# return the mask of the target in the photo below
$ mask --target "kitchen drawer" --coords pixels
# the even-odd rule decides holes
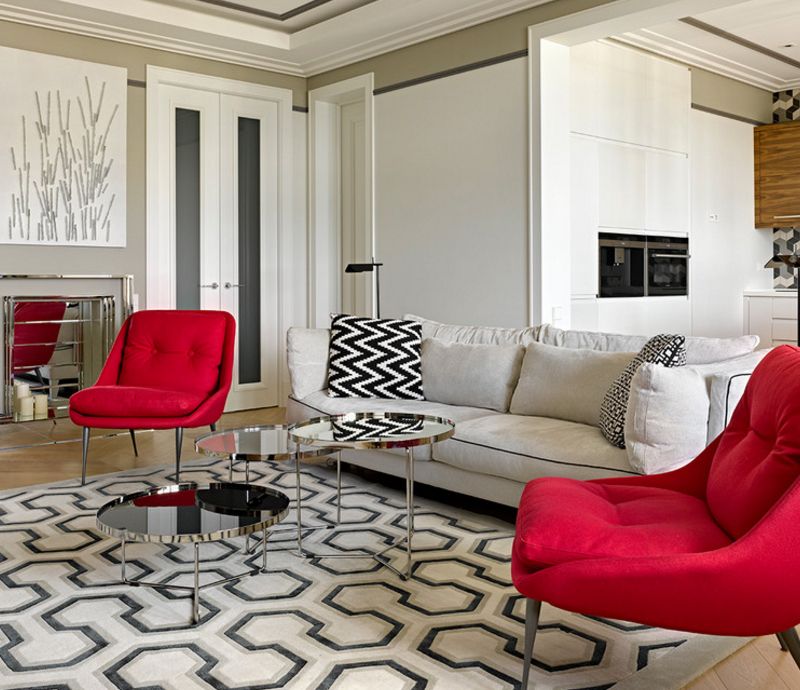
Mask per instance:
[[[795,320],[781,319],[775,319],[772,324],[772,338],[773,342],[778,341],[791,341],[796,343],[797,339],[797,323]]]
[[[792,298],[786,298],[778,297],[776,298],[772,298],[772,316],[776,319],[797,319],[797,300]]]

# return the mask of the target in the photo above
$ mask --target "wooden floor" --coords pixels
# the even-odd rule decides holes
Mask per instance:
[[[0,426],[0,490],[70,479],[80,476],[81,463],[80,429],[66,420],[59,420],[56,425],[49,421]],[[789,654],[781,651],[775,636],[758,639],[688,686],[692,690],[800,690],[800,673]],[[106,430],[94,432],[90,445],[88,474],[100,474],[153,465],[171,464],[174,460],[174,434],[168,431],[136,433],[140,457],[134,457],[129,436],[123,429],[118,436]],[[224,414],[219,427],[228,428],[253,424],[274,424],[284,422],[284,410],[279,408]],[[205,429],[186,430],[182,459],[198,457],[193,448],[194,438],[209,431]]]

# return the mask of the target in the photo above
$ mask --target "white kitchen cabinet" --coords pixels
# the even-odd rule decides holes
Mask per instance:
[[[744,321],[746,333],[760,336],[760,348],[774,347],[783,344],[797,344],[797,294],[793,291],[785,291],[764,290],[744,292]]]
[[[626,47],[598,41],[571,47],[571,131],[619,141],[686,153],[689,145],[689,128],[688,123],[691,101],[691,74],[687,67]]]
[[[689,160],[686,155],[650,150],[646,152],[645,177],[645,229],[655,232],[688,232],[690,228]]]
[[[601,141],[598,144],[598,157],[599,171],[598,216],[599,224],[602,228],[635,229],[644,230],[646,226],[646,176],[647,154],[644,149],[613,142]]]

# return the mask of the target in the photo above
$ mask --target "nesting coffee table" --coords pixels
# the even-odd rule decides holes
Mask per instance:
[[[121,582],[128,585],[190,592],[192,599],[192,623],[198,623],[200,590],[265,572],[267,567],[267,542],[270,528],[286,516],[289,506],[289,498],[284,494],[269,488],[253,485],[229,483],[212,483],[208,485],[184,483],[147,490],[123,496],[107,503],[98,511],[96,522],[101,532],[121,540]],[[192,586],[128,579],[126,575],[126,546],[127,542],[152,542],[166,544],[194,544],[194,581]],[[200,544],[254,534],[261,532],[262,564],[261,569],[251,569],[240,574],[200,585]]]
[[[358,558],[371,557],[404,579],[410,578],[413,562],[412,540],[414,533],[414,465],[413,448],[433,444],[451,438],[455,430],[455,424],[450,420],[432,416],[385,412],[387,413],[353,413],[315,418],[293,425],[289,431],[289,437],[295,443],[297,454],[304,448],[323,448],[329,454],[335,451],[337,470],[337,523],[341,522],[341,450],[396,449],[405,449],[406,501],[405,512],[406,534],[379,551],[365,554],[315,553],[304,549],[302,545],[302,510],[298,473],[297,530],[298,550],[305,555],[315,558]],[[404,569],[397,568],[389,562],[385,555],[389,550],[405,545],[406,561]]]

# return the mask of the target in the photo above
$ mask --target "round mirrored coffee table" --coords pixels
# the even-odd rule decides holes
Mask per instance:
[[[196,439],[195,446],[197,452],[208,456],[229,459],[229,480],[233,480],[233,470],[236,462],[245,462],[245,482],[249,484],[249,463],[259,461],[271,461],[302,460],[330,455],[332,451],[318,446],[308,446],[299,448],[289,437],[289,425],[259,425],[211,432]]]
[[[371,557],[406,580],[410,577],[413,563],[412,541],[414,533],[414,448],[443,441],[453,436],[456,425],[450,420],[432,416],[387,412],[383,413],[353,413],[315,418],[298,423],[290,428],[289,435],[299,452],[303,447],[316,447],[325,449],[327,453],[336,452],[337,476],[337,522],[341,522],[341,450],[383,449],[405,449],[406,499],[406,534],[380,551],[368,554],[314,553],[303,549],[301,532],[302,510],[298,485],[298,499],[297,503],[298,521],[297,538],[299,551],[313,558],[358,558]],[[387,551],[405,545],[406,563],[402,570],[391,564],[385,556]]]
[[[228,483],[212,483],[208,485],[184,483],[152,489],[123,496],[107,503],[98,511],[96,521],[100,531],[121,541],[121,582],[130,585],[190,592],[192,599],[192,623],[199,622],[199,594],[201,589],[237,580],[266,571],[269,528],[281,521],[288,513],[289,499],[285,494],[269,488],[252,485]],[[139,580],[129,580],[126,575],[126,546],[127,542],[150,542],[166,544],[194,544],[194,581],[192,587]],[[252,569],[240,574],[200,585],[200,544],[245,536],[261,531],[262,563],[261,569]]]

